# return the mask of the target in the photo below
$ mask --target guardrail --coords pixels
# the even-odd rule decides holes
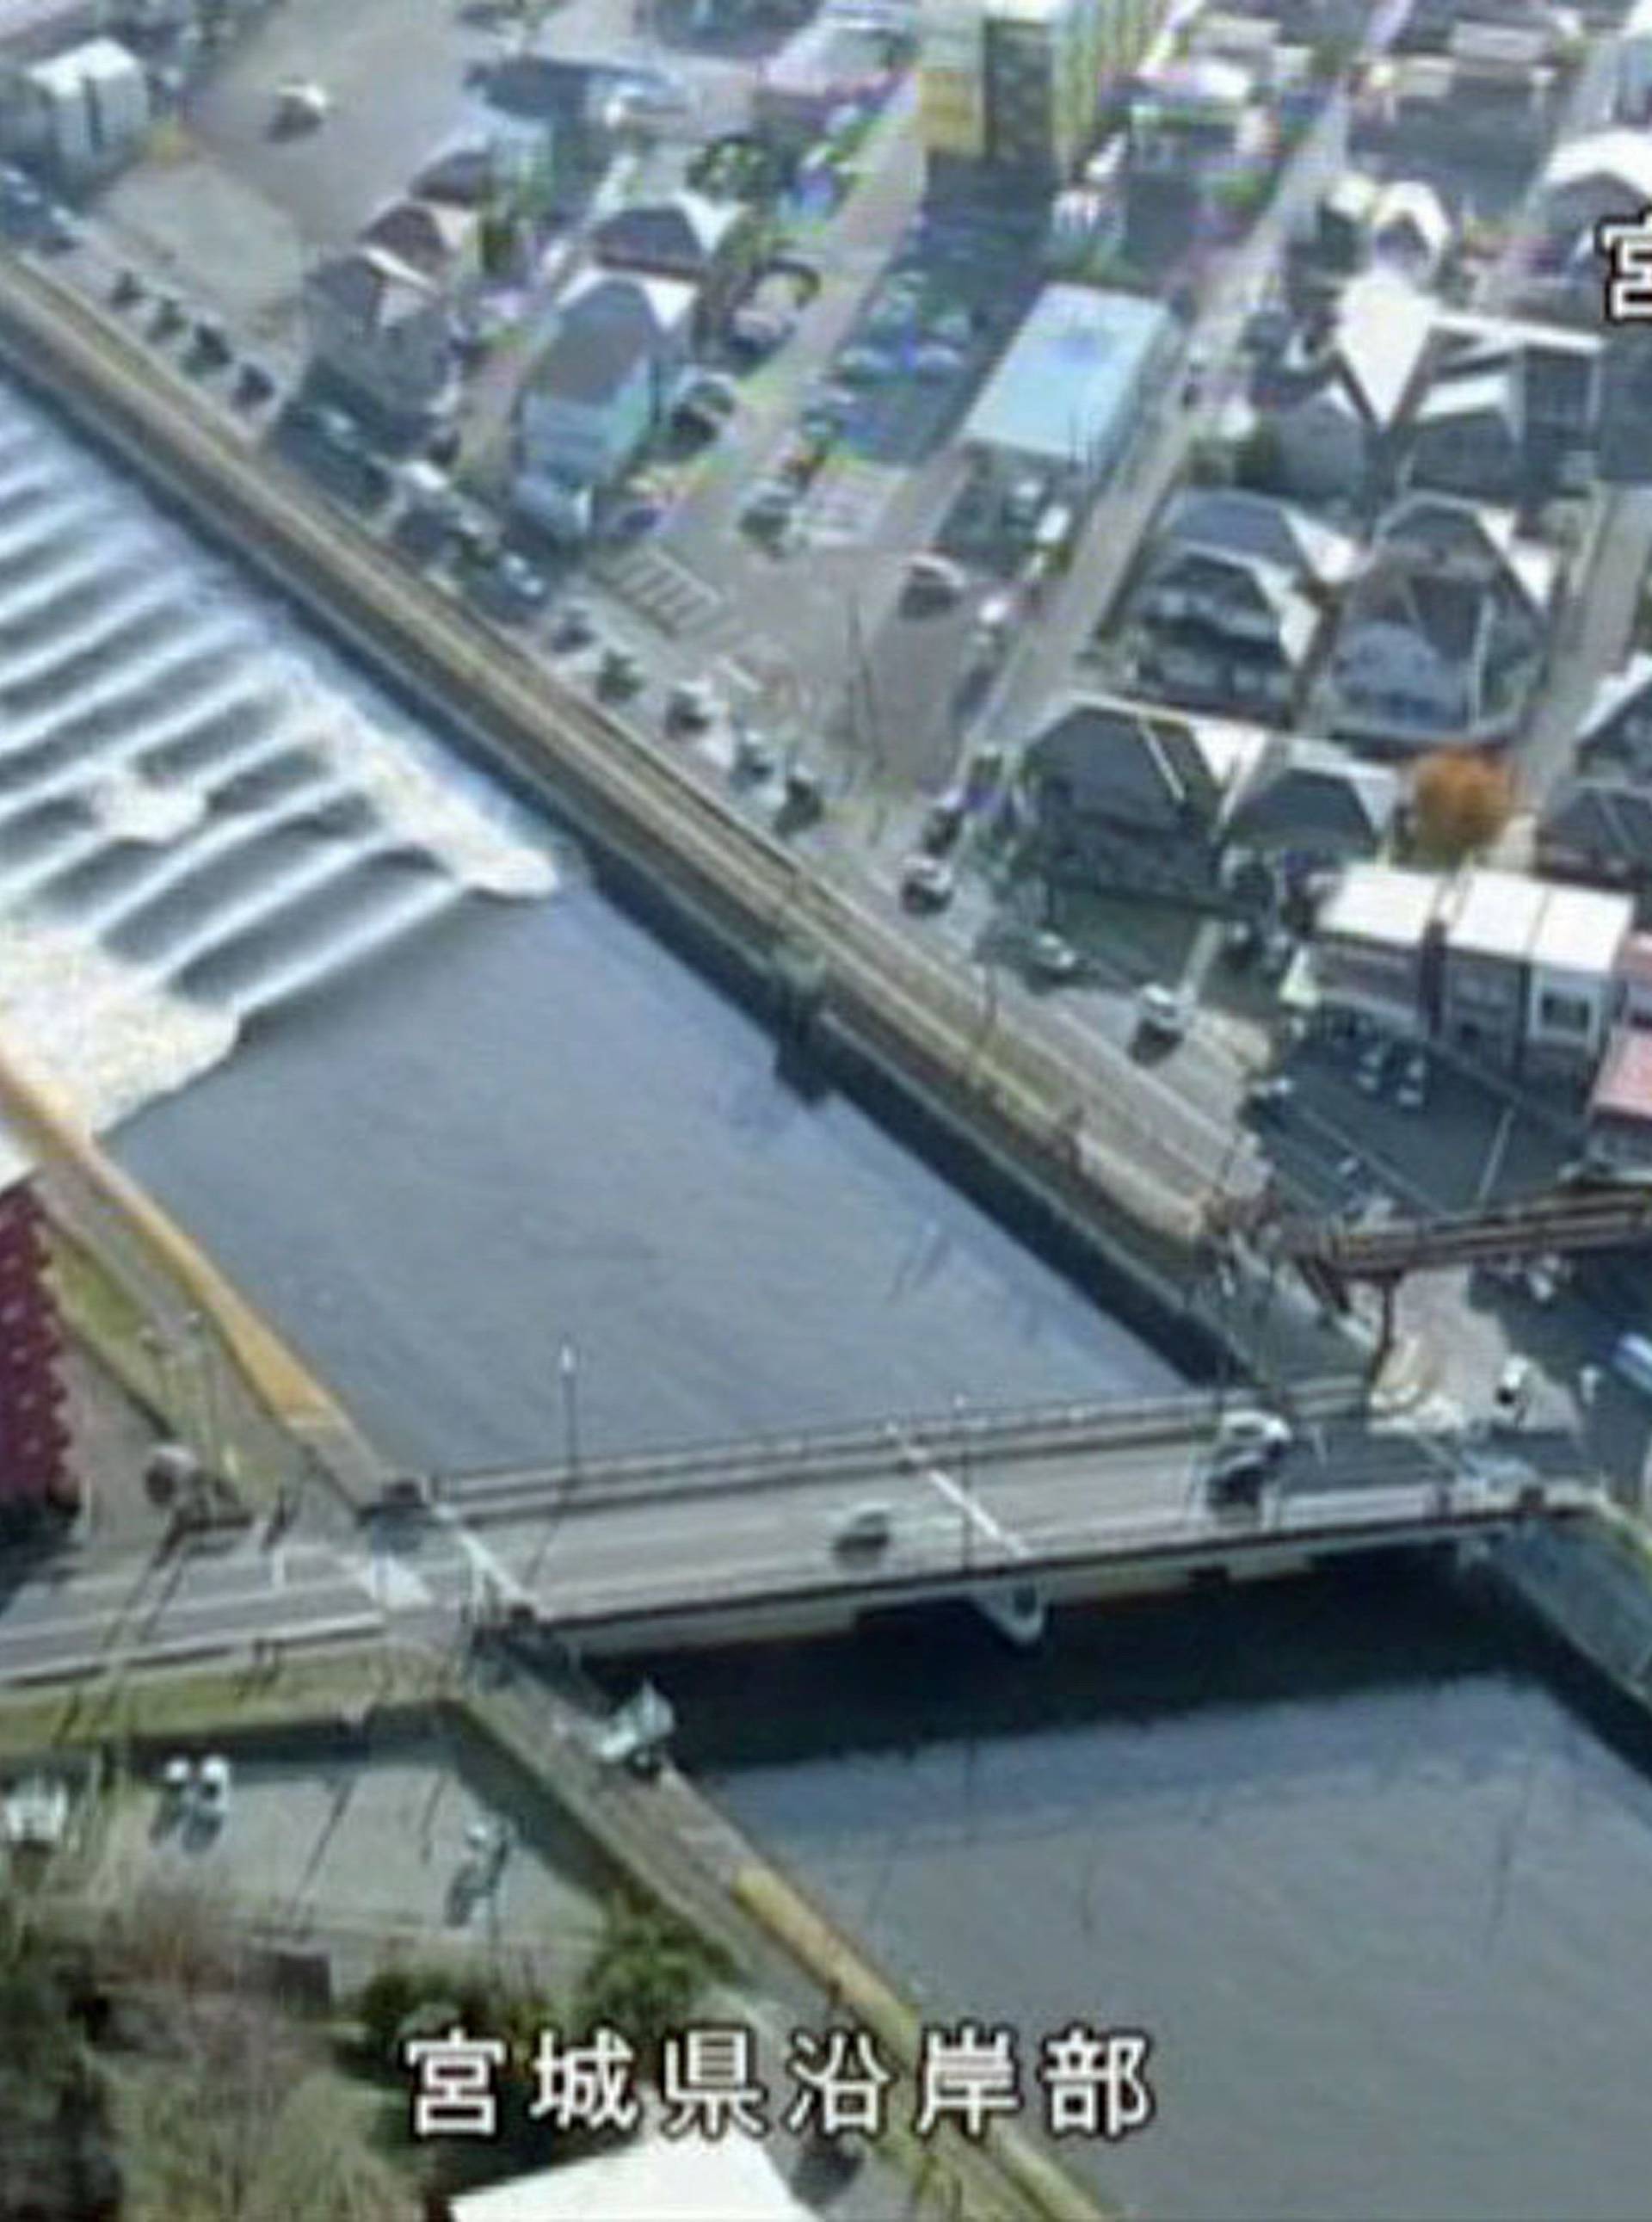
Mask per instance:
[[[520,649],[419,577],[403,572],[363,529],[241,446],[188,394],[165,380],[116,327],[67,288],[9,254],[0,253],[0,348],[25,379],[50,361],[58,399],[89,405],[95,427],[147,476],[169,486],[339,634],[394,663],[401,678],[485,754],[518,771],[555,778],[559,801],[598,843],[634,857],[641,850],[687,905],[761,957],[790,934],[817,943],[829,963],[829,1001],[847,1024],[879,1040],[900,1070],[927,1070],[965,1098],[987,1089],[1024,1149],[1060,1160],[1067,1175],[1161,1238],[1187,1246],[1198,1238],[1199,1198],[1215,1182],[1208,1138],[1162,1087],[1147,1088],[1125,1052],[1098,1041],[1093,1066],[1081,1066],[1004,1012],[984,1042],[979,1001],[948,963],[922,951],[727,807],[660,748],[563,687]],[[1084,1148],[1062,1151],[1065,1124],[1075,1109],[1083,1121]]]
[[[1104,1450],[1135,1441],[1193,1441],[1211,1431],[1217,1410],[1213,1391],[1092,1403],[1058,1403],[1001,1411],[951,1412],[773,1437],[742,1438],[546,1466],[492,1469],[435,1477],[435,1502],[464,1517],[504,1516],[544,1498],[561,1497],[572,1515],[695,1492],[722,1494],[890,1471],[906,1463],[917,1447],[932,1457],[975,1464]],[[1292,1405],[1303,1419],[1339,1417],[1358,1408],[1361,1390],[1354,1380],[1328,1377],[1292,1390]],[[1243,1393],[1228,1400],[1230,1405],[1250,1401]]]

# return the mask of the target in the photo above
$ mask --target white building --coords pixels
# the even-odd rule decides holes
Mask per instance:
[[[22,74],[26,134],[35,150],[67,178],[78,180],[105,173],[136,154],[147,136],[152,119],[146,73],[135,56],[113,39],[96,38],[27,69]]]
[[[588,530],[593,499],[621,479],[660,424],[688,355],[698,291],[674,280],[592,267],[570,286],[560,300],[555,332],[520,391],[516,411],[513,499],[519,509],[554,533],[575,539]]]
[[[1632,945],[1635,905],[1630,896],[1474,867],[1450,876],[1363,863],[1350,866],[1321,911],[1314,939],[1313,975],[1320,1003],[1355,1014],[1397,1036],[1436,1039],[1461,1052],[1533,1078],[1586,1079],[1599,1064],[1624,997],[1621,968]]]
[[[1614,108],[1618,120],[1626,124],[1643,125],[1652,119],[1652,0],[1638,0],[1621,28],[1617,44],[1617,78]]]

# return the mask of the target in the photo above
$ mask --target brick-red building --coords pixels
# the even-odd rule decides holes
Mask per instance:
[[[46,1501],[72,1503],[77,1494],[68,1465],[69,1432],[63,1411],[65,1392],[59,1371],[63,1340],[57,1304],[47,1276],[47,1256],[42,1214],[28,1184],[19,1184],[0,1197],[0,1510]]]

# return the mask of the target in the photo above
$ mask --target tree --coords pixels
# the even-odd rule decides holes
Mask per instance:
[[[1472,750],[1449,749],[1437,751],[1424,759],[1415,776],[1412,796],[1417,844],[1422,855],[1435,861],[1454,864],[1488,846],[1506,825],[1513,804],[1511,780],[1504,766]]]
[[[601,1938],[581,1980],[576,2002],[575,2024],[584,2034],[604,2024],[616,2030],[635,2046],[641,2062],[655,2061],[662,2037],[687,2022],[717,1965],[708,1948],[666,1911],[621,1898],[610,1905]]]

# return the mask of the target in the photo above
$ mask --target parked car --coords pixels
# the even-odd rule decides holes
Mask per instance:
[[[1504,1365],[1494,1389],[1492,1404],[1493,1426],[1505,1429],[1517,1428],[1523,1423],[1530,1405],[1534,1372],[1530,1359],[1513,1356]]]
[[[236,406],[249,409],[261,406],[272,399],[276,390],[276,381],[272,373],[263,365],[254,361],[247,360],[242,362],[238,371],[232,397]]]
[[[213,1755],[202,1760],[194,1789],[194,1803],[196,1813],[201,1820],[213,1825],[219,1825],[227,1818],[230,1805],[231,1771],[228,1761],[222,1756]]]
[[[796,517],[799,499],[797,488],[774,481],[760,484],[748,496],[741,512],[741,524],[747,530],[767,537],[778,534]]]
[[[1139,989],[1136,1001],[1136,1019],[1139,1031],[1170,1042],[1179,1042],[1185,1036],[1190,1019],[1186,1000],[1181,994],[1160,982],[1149,982]]]
[[[901,899],[908,910],[934,912],[945,907],[950,901],[955,890],[955,876],[948,863],[935,856],[919,853],[907,857],[902,868],[900,883]]]
[[[911,357],[911,368],[917,378],[927,382],[943,383],[961,373],[967,364],[967,357],[957,348],[938,340],[922,342],[914,349]]]
[[[1222,950],[1224,961],[1235,970],[1242,969],[1254,962],[1261,952],[1264,938],[1263,928],[1252,920],[1234,920],[1223,929]]]
[[[1408,1055],[1402,1067],[1394,1100],[1400,1108],[1414,1113],[1420,1112],[1426,1107],[1429,1092],[1429,1063],[1426,1052],[1418,1051]]]
[[[679,681],[671,687],[666,702],[666,723],[674,730],[703,731],[715,724],[723,706],[716,689],[707,679],[701,678]]]
[[[644,675],[641,659],[633,650],[616,646],[610,646],[603,652],[597,675],[598,690],[604,698],[619,699],[635,695],[642,686]]]
[[[1391,1051],[1389,1044],[1380,1042],[1369,1045],[1361,1052],[1355,1070],[1355,1084],[1361,1092],[1374,1097],[1381,1092],[1388,1070]]]
[[[589,604],[576,599],[565,602],[556,613],[551,635],[551,644],[555,650],[570,652],[590,643],[597,637],[594,617]]]
[[[197,361],[203,368],[219,369],[231,361],[233,351],[226,329],[222,320],[215,317],[197,317],[194,323],[192,345]]]
[[[1082,967],[1079,951],[1063,936],[1051,930],[1042,930],[1034,935],[1028,950],[1028,965],[1035,976],[1050,984],[1059,984],[1073,979]]]
[[[135,305],[144,298],[146,288],[136,273],[128,267],[122,267],[111,282],[109,298],[115,308],[122,309]]]
[[[1254,1081],[1246,1090],[1245,1103],[1257,1117],[1276,1120],[1283,1117],[1296,1095],[1296,1083],[1289,1075],[1276,1075]]]
[[[1046,503],[1047,486],[1044,478],[1037,473],[1029,473],[1017,479],[1008,490],[1003,506],[1004,521],[1013,531],[1026,531],[1032,528]]]
[[[825,794],[819,775],[809,765],[795,762],[785,772],[783,809],[791,825],[794,828],[815,824],[826,813]]]
[[[936,798],[925,814],[921,838],[924,852],[936,857],[946,856],[954,847],[963,830],[967,813],[967,797],[961,788],[952,788]]]
[[[899,367],[894,358],[885,351],[867,346],[853,346],[844,350],[835,360],[834,368],[836,377],[855,385],[873,385],[887,383],[898,375]]]
[[[968,590],[968,576],[955,562],[925,551],[909,557],[905,568],[905,581],[908,593],[923,602],[943,606],[954,604]]]

